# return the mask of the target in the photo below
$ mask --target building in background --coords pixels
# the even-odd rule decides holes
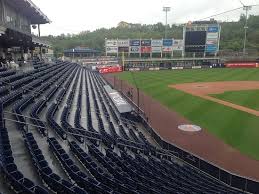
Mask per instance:
[[[0,0],[0,57],[17,62],[18,61],[23,61],[27,59],[32,59],[34,48],[39,47],[42,51],[42,47],[48,48],[50,46],[48,42],[45,41],[40,38],[40,25],[43,24],[50,23],[50,21],[46,15],[40,11],[38,7],[29,0]],[[32,35],[31,30],[32,25],[34,28],[38,28],[39,37]],[[40,52],[38,57],[41,58],[41,52]]]
[[[101,52],[97,50],[85,47],[75,47],[77,48],[68,49],[64,51],[64,56],[68,58],[75,59],[80,58],[78,59],[85,58],[91,58],[96,57],[101,55]]]

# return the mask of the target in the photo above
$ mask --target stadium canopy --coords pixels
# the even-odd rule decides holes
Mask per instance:
[[[5,2],[7,3],[11,6],[15,8],[17,8],[17,11],[18,9],[20,13],[29,18],[30,18],[31,24],[44,24],[49,23],[51,22],[47,16],[30,0],[9,0]]]

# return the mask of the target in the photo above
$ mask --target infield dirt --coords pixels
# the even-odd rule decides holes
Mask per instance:
[[[259,117],[259,111],[242,106],[229,102],[215,98],[216,97],[209,96],[209,94],[218,94],[223,93],[227,91],[233,91],[250,90],[254,90],[259,89],[259,81],[229,81],[225,82],[205,82],[189,83],[170,85],[169,87],[177,89],[195,96],[201,97],[201,98],[215,102],[229,107],[249,113]]]

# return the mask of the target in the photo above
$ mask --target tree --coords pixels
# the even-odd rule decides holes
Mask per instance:
[[[104,28],[98,29],[92,32],[88,31],[84,31],[78,34],[69,35],[62,34],[58,36],[48,36],[44,38],[48,40],[52,43],[55,53],[63,53],[64,49],[72,48],[76,46],[85,45],[91,48],[98,49],[104,52],[104,44],[105,38],[111,39],[144,38],[151,38],[156,39],[164,37],[165,26],[159,22],[159,23],[151,25],[131,24],[131,28],[121,28],[119,27],[107,29]],[[242,50],[242,44],[244,33],[245,15],[241,15],[239,21],[235,22],[224,22],[221,24],[222,28],[221,35],[220,49],[224,50],[229,49],[236,51]],[[247,47],[259,50],[259,16],[251,15],[248,20],[248,42]],[[169,25],[168,28],[168,36],[177,39],[183,39],[183,25]]]

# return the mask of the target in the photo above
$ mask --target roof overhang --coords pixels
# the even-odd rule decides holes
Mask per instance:
[[[47,41],[43,40],[38,37],[32,36],[32,43],[36,46],[40,46],[49,48],[50,47],[51,47],[50,43]]]
[[[31,24],[44,24],[49,23],[51,22],[47,16],[30,0],[7,0],[6,2],[10,5],[15,8],[20,12],[31,20]]]
[[[30,34],[23,33],[19,31],[15,30],[12,29],[7,27],[3,34],[0,37],[0,44],[5,48],[7,48],[19,46],[29,47],[31,44],[31,38]]]

